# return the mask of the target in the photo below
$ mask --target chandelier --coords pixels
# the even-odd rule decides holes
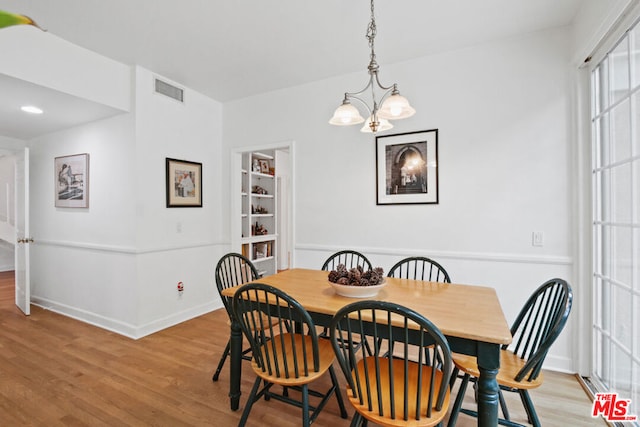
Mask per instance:
[[[371,0],[371,19],[366,34],[371,52],[368,68],[369,78],[368,84],[361,90],[357,92],[346,92],[342,103],[335,111],[329,123],[340,126],[352,125],[365,122],[357,108],[351,104],[351,100],[356,100],[367,109],[367,121],[360,131],[377,133],[393,128],[389,120],[403,119],[410,117],[415,114],[415,110],[409,104],[408,100],[400,94],[396,84],[386,87],[380,83],[378,75],[379,67],[376,58],[374,43],[377,30],[374,11],[374,0]],[[360,96],[371,90],[372,107]],[[376,95],[376,88],[383,91],[382,95],[378,101]]]

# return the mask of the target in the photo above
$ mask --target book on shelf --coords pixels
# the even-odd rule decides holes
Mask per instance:
[[[253,247],[254,247],[254,259],[259,259],[267,257],[266,243],[262,242],[263,243],[255,243]]]

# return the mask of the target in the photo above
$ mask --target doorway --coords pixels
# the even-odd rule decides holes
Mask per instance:
[[[258,265],[258,270],[265,275],[292,268],[295,264],[293,251],[294,233],[294,141],[285,142],[238,148],[232,152],[231,173],[230,217],[232,250],[242,253]],[[253,161],[266,161],[270,167],[259,171],[254,170]],[[255,253],[254,249],[260,245],[262,240],[267,241],[267,254]],[[259,183],[259,193],[265,192],[267,194],[256,194],[252,187]],[[266,231],[264,236],[254,230],[259,229]]]
[[[0,153],[0,272],[14,271],[15,253],[14,255],[15,225],[15,160],[11,154],[7,151],[2,150]]]
[[[4,259],[1,270],[13,271],[13,288],[17,307],[26,315],[30,315],[30,254],[29,243],[33,241],[29,235],[29,148],[11,150],[0,149],[0,197],[3,197],[0,204],[0,261]],[[13,265],[10,260],[13,253]]]

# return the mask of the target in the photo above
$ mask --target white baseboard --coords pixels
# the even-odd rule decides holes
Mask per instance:
[[[544,362],[543,369],[570,374],[575,374],[578,370],[574,369],[573,362],[570,358],[566,357],[557,356],[551,355],[547,355]]]
[[[218,303],[210,302],[172,315],[161,319],[156,320],[145,325],[141,326],[136,329],[136,339],[152,334],[159,331],[176,325],[202,315],[224,307],[221,302]]]
[[[156,320],[140,326],[133,325],[128,323],[98,315],[90,312],[35,296],[32,296],[31,303],[45,309],[92,325],[127,337],[133,339],[138,339],[151,334],[223,307],[221,303],[210,302],[193,308],[176,313],[161,319]]]

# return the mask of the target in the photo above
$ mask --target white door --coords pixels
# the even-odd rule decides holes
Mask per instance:
[[[593,365],[591,378],[601,392],[618,392],[621,399],[630,399],[629,414],[640,414],[640,131],[640,63],[637,55],[640,44],[640,24],[636,24],[616,45],[592,71],[592,133],[594,140],[592,182],[593,189],[594,283],[593,326]]]
[[[29,227],[29,149],[24,147],[24,151],[20,151],[16,153],[15,178],[15,215],[16,233],[15,256],[15,298],[16,304],[25,315],[30,315],[30,285],[29,262],[29,242],[31,241]]]

